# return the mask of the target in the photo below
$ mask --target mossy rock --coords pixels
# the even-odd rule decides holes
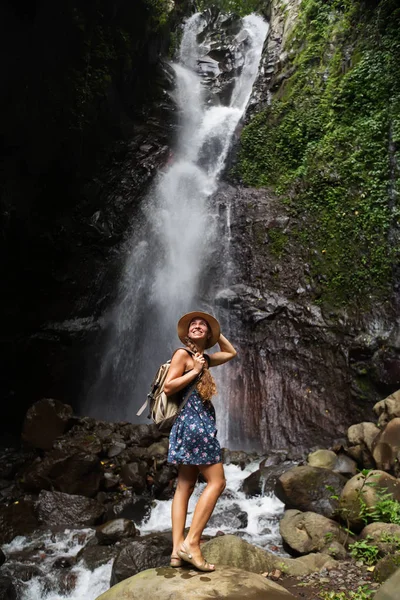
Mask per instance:
[[[374,576],[375,581],[381,583],[385,581],[395,573],[400,567],[400,551],[392,555],[388,555],[384,557],[378,561],[375,567]]]

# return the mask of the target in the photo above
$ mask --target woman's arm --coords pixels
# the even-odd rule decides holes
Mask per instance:
[[[238,354],[230,342],[221,334],[218,341],[219,348],[220,346],[220,351],[214,353],[209,356],[210,360],[210,367],[218,366],[232,359]]]
[[[164,391],[167,396],[174,394],[180,391],[195,380],[198,375],[202,370],[206,361],[203,356],[199,354],[194,355],[193,358],[194,364],[192,369],[185,373],[187,363],[188,353],[182,349],[178,349],[172,357],[171,363],[164,386]]]

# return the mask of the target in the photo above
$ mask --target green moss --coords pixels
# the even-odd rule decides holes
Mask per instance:
[[[271,254],[279,258],[281,257],[287,245],[288,241],[288,235],[279,229],[268,229],[269,246]]]
[[[225,12],[230,13],[235,13],[241,16],[245,16],[252,13],[262,9],[264,4],[263,0],[200,0],[198,3],[199,10],[203,10],[209,7],[216,7]]]
[[[399,176],[398,168],[400,131],[400,10],[393,0],[382,1],[376,10],[367,11],[364,4],[347,0],[303,0],[299,18],[288,42],[293,60],[286,68],[295,68],[294,74],[284,82],[267,109],[257,115],[243,131],[237,173],[246,185],[272,187],[291,198],[291,211],[300,224],[299,229],[291,235],[301,241],[306,259],[311,265],[313,279],[318,282],[321,302],[333,304],[367,302],[371,296],[384,296],[388,291],[396,249],[389,243],[388,232],[400,213],[389,199],[389,191],[397,188]]]

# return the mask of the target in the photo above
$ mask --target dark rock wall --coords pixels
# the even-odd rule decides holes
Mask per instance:
[[[286,208],[271,191],[225,185],[215,198],[221,205],[231,205],[231,232],[230,251],[235,267],[226,287],[214,289],[218,311],[225,329],[229,329],[238,350],[238,357],[224,368],[227,372],[223,382],[222,395],[225,403],[220,419],[228,412],[228,436],[232,447],[254,449],[283,448],[287,447],[308,448],[314,445],[326,446],[342,437],[351,423],[374,420],[372,409],[374,403],[398,387],[397,368],[391,371],[398,349],[396,314],[378,304],[370,313],[350,314],[340,310],[327,312],[310,300],[305,279],[307,265],[303,263],[300,248],[286,240],[282,249],[280,239],[293,224]],[[224,274],[218,272],[214,281],[224,281]]]
[[[0,336],[2,367],[0,390],[3,399],[2,428],[19,427],[20,419],[29,405],[40,397],[51,395],[75,405],[85,377],[86,362],[102,309],[111,302],[121,262],[121,250],[129,225],[134,223],[138,202],[151,182],[156,169],[168,159],[168,146],[174,131],[174,106],[168,94],[173,82],[170,68],[161,60],[169,53],[171,32],[188,6],[186,2],[168,13],[171,3],[161,2],[156,5],[145,0],[130,2],[125,0],[86,2],[63,0],[59,2],[3,2],[0,10],[2,91],[0,109],[2,139],[1,232],[1,266],[3,325]]]

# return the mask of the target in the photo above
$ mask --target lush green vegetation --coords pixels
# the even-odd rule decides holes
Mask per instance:
[[[390,285],[396,249],[390,240],[391,226],[399,224],[399,210],[395,202],[399,176],[400,108],[400,10],[395,0],[383,0],[371,7],[357,0],[303,0],[297,25],[288,40],[289,60],[284,69],[296,69],[279,87],[270,106],[255,117],[243,131],[237,174],[245,184],[253,186],[272,186],[283,195],[298,223],[292,237],[305,251],[305,258],[312,266],[311,276],[321,302],[352,304],[353,300],[367,302],[371,296],[385,296]]]
[[[367,535],[368,538],[359,540],[349,545],[350,552],[351,556],[357,560],[361,560],[364,564],[368,565],[372,565],[376,563],[378,558],[379,552],[379,548],[375,544],[371,544],[372,537]]]
[[[321,592],[319,595],[322,600],[368,600],[374,595],[374,591],[367,586],[360,586],[356,591],[342,592],[328,591],[330,592]]]
[[[244,16],[256,11],[260,9],[262,4],[266,4],[260,0],[200,0],[197,4],[199,10],[203,10],[211,6],[218,7],[224,12],[228,12],[239,14],[240,16]]]

